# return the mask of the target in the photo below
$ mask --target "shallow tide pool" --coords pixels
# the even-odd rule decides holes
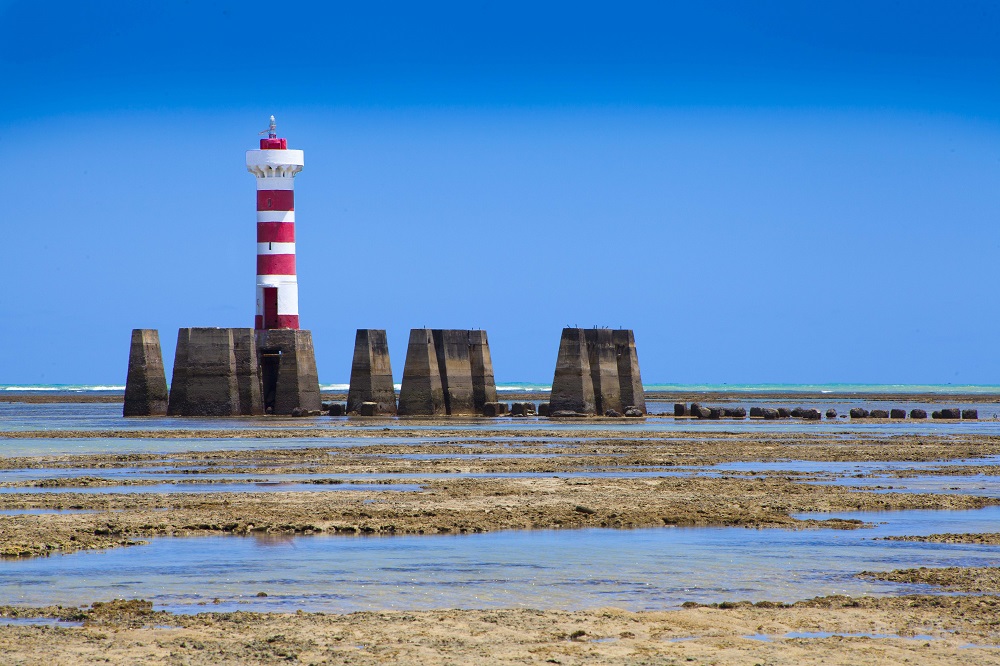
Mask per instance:
[[[720,528],[594,529],[496,532],[488,534],[373,537],[349,536],[156,538],[149,545],[24,560],[0,561],[0,604],[76,605],[114,598],[143,598],[153,601],[156,608],[180,612],[224,610],[352,612],[357,610],[528,607],[546,609],[576,609],[612,606],[633,610],[676,608],[685,601],[764,600],[791,601],[829,594],[896,594],[935,591],[930,587],[856,579],[856,572],[927,566],[994,566],[1000,559],[1000,546],[886,541],[874,538],[888,535],[995,531],[1000,523],[1000,506],[970,511],[911,511],[875,513],[808,514],[813,518],[853,518],[878,523],[874,528],[854,530],[807,530]]]

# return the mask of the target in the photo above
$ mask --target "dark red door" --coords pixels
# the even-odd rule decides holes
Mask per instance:
[[[278,289],[274,287],[266,287],[263,289],[264,311],[263,316],[265,329],[274,329],[279,328],[278,311]]]

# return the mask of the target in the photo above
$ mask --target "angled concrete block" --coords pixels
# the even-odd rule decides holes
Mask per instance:
[[[303,412],[319,411],[322,407],[316,363],[311,331],[291,329],[266,329],[256,331],[256,343],[261,379],[264,410],[275,415],[290,415],[296,408]]]
[[[633,331],[629,329],[612,330],[613,341],[617,360],[621,403],[623,407],[634,406],[644,414],[646,413],[646,405]]]
[[[395,392],[385,329],[357,329],[347,402],[347,411],[352,412],[359,412],[362,404],[368,402],[376,403],[378,414],[395,415],[397,411]]]
[[[470,357],[473,386],[473,401],[476,414],[485,414],[485,404],[496,403],[498,399],[491,356],[487,334],[485,330],[473,330],[469,332],[470,350]]]
[[[232,329],[218,328],[181,328],[179,332],[167,414],[179,416],[234,416],[240,414],[240,404]]]
[[[133,329],[132,334],[124,400],[123,417],[142,416],[159,416],[167,414],[168,400],[168,392],[158,331],[153,329]]]
[[[584,329],[576,328],[564,328],[562,332],[550,399],[550,413],[561,412],[575,412],[585,414],[594,414],[596,409],[593,380],[587,348]]]
[[[447,413],[434,336],[430,329],[411,329],[399,398],[398,415],[421,415],[426,416],[443,415]]]

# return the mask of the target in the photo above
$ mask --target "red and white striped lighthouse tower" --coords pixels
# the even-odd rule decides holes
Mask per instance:
[[[299,329],[298,290],[296,278],[293,187],[294,178],[304,167],[303,150],[288,150],[286,138],[277,138],[274,116],[271,116],[267,138],[260,139],[260,149],[247,151],[246,162],[248,171],[255,175],[257,187],[257,262],[255,330],[279,329]]]

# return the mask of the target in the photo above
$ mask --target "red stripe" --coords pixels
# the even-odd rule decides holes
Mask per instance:
[[[279,315],[277,317],[277,328],[288,329],[299,329],[299,315]]]
[[[276,320],[276,325],[270,328],[299,329],[299,315],[277,315]],[[255,315],[255,330],[263,330],[264,328],[263,315]]]
[[[295,255],[291,254],[273,254],[269,255],[257,255],[257,275],[296,275]]]
[[[257,211],[264,211],[274,210],[278,211],[290,211],[294,210],[293,199],[293,190],[257,190]]]
[[[257,243],[272,242],[294,242],[294,223],[290,222],[257,222]]]

